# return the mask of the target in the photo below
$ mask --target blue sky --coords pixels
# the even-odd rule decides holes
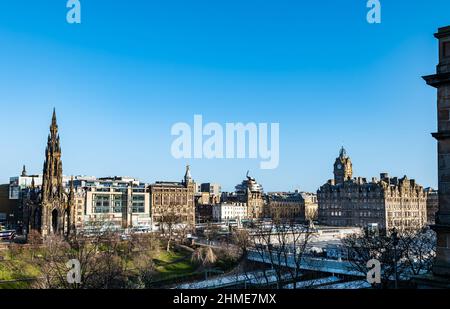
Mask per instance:
[[[242,0],[212,1],[200,0],[130,1],[82,0],[82,25],[66,24],[66,0],[16,1],[0,0],[0,151],[0,183],[20,172],[22,164],[26,164],[30,173],[41,173],[52,108],[56,107],[59,121],[65,174],[105,176],[110,175],[130,175],[151,183],[157,180],[181,180],[186,162],[191,164],[193,177],[199,182],[220,182],[228,191],[243,179],[247,170],[260,181],[267,191],[299,189],[313,191],[332,177],[332,166],[342,144],[353,160],[355,176],[371,177],[385,171],[396,176],[407,175],[425,186],[437,186],[436,143],[429,133],[436,131],[436,92],[422,81],[421,76],[433,73],[437,62],[437,42],[432,36],[438,27],[450,24],[450,2],[446,0],[422,1],[382,0],[382,24],[373,26],[366,22],[366,0],[333,0],[311,1],[287,0]],[[280,166],[274,170],[259,170],[259,160],[175,160],[170,153],[170,127],[178,121],[193,123],[193,114],[202,114],[205,122],[280,122]]]

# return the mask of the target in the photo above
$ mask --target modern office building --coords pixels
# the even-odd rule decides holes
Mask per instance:
[[[150,204],[150,195],[145,184],[133,178],[127,177],[110,177],[94,179],[90,178],[80,178],[74,180],[75,193],[76,223],[77,226],[88,226],[92,224],[96,224],[100,221],[107,222],[112,228],[123,229],[141,227],[151,227]]]

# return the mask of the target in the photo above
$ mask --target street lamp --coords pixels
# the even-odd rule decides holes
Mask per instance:
[[[397,229],[396,230],[395,226],[392,232],[392,237],[394,249],[394,263],[395,281],[395,289],[398,289],[398,280],[397,261],[397,248],[399,241]]]

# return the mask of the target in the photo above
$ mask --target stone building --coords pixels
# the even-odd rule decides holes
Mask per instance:
[[[448,279],[450,275],[450,25],[439,29],[435,36],[439,41],[439,62],[436,68],[436,74],[424,77],[427,84],[437,89],[437,120],[438,132],[431,135],[437,140],[438,162],[438,205],[439,209],[436,215],[436,223],[432,227],[437,234],[437,255],[433,269],[433,273],[438,276],[446,276],[448,289]]]
[[[301,192],[301,194],[305,202],[305,219],[308,221],[316,221],[318,218],[318,209],[317,194],[308,192]]]
[[[62,166],[60,140],[55,110],[54,109],[48,138],[43,169],[42,184],[41,188],[37,187],[33,177],[31,187],[25,190],[23,199],[24,223],[26,231],[36,230],[44,237],[51,235],[63,235],[68,236],[74,229],[74,223],[75,219],[73,210],[74,204],[74,189],[72,185],[67,191],[63,184],[63,173]]]
[[[222,194],[222,202],[229,203],[245,203],[247,206],[247,218],[250,220],[259,220],[263,218],[268,215],[267,207],[267,203],[265,201],[263,188],[260,184],[256,182],[255,178],[251,177],[247,174],[246,179],[241,182],[243,183],[236,185],[234,193],[226,193]]]
[[[302,195],[298,192],[286,192],[268,193],[266,197],[267,201],[267,205],[268,217],[269,217],[275,220],[287,221],[296,222],[304,222],[306,219],[305,205],[305,201]]]
[[[159,181],[149,187],[151,199],[151,213],[153,228],[158,229],[169,220],[177,226],[190,227],[195,227],[195,197],[196,185],[191,176],[190,167],[187,165],[185,175],[182,182],[165,182]]]
[[[321,224],[336,226],[357,226],[362,227],[375,226],[381,230],[390,230],[394,227],[398,229],[419,228],[425,225],[427,220],[426,209],[427,196],[422,186],[418,185],[414,180],[410,180],[406,176],[400,179],[396,177],[391,178],[385,173],[381,174],[380,181],[372,177],[372,182],[360,177],[351,179],[352,173],[351,160],[342,148],[334,166],[334,180],[330,180],[318,190],[317,195],[319,208],[318,219]]]
[[[435,218],[438,211],[439,205],[439,201],[438,192],[439,191],[432,188],[426,188],[425,190],[427,194],[427,222],[430,226],[431,225],[435,224]]]
[[[199,203],[196,200],[195,207],[195,213],[196,223],[205,223],[212,222],[213,220],[213,207],[218,204],[216,204],[206,203],[208,204]]]
[[[207,193],[207,195],[210,200],[209,204],[210,203],[218,203],[220,202],[221,192],[222,190],[220,184],[212,183],[202,183],[199,187],[199,193],[204,195],[205,197]]]

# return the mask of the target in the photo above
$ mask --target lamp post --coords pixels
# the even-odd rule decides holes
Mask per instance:
[[[398,289],[398,280],[397,261],[397,246],[399,242],[398,233],[396,228],[394,228],[392,232],[392,237],[394,249],[394,263],[395,281],[395,289]]]

